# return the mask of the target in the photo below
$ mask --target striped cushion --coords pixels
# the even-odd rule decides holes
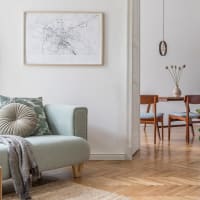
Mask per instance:
[[[186,112],[174,112],[169,114],[172,115],[180,117],[186,117]],[[190,118],[196,118],[200,117],[200,114],[198,113],[190,112],[189,115]]]
[[[140,119],[153,119],[154,117],[154,113],[141,113],[140,115]],[[157,113],[157,117],[161,117],[165,114],[162,113]]]
[[[16,135],[24,137],[32,135],[37,125],[38,119],[37,121],[37,116],[35,112],[32,108],[27,106],[23,104],[15,103],[10,103],[0,109],[0,136],[1,134],[10,135]]]

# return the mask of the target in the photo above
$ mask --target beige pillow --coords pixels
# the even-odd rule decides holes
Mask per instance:
[[[15,135],[24,137],[32,135],[37,125],[38,119],[37,121],[37,116],[33,108],[27,106],[23,104],[17,103],[10,103],[0,109],[0,135]]]

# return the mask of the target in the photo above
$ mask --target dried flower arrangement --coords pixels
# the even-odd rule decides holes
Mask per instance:
[[[176,86],[179,87],[179,83],[182,75],[182,73],[184,69],[185,67],[186,69],[186,65],[181,66],[177,67],[175,64],[175,66],[171,65],[170,67],[166,66],[165,69],[168,70]]]

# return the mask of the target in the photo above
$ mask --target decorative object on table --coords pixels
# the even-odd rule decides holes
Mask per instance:
[[[179,85],[179,84],[183,71],[186,67],[186,65],[181,66],[171,65],[171,67],[166,66],[166,68],[165,66],[166,70],[168,70],[172,78],[175,85],[175,86],[172,92],[173,94],[173,96],[178,97],[180,97],[182,93],[180,88]]]
[[[25,35],[24,42],[25,46],[24,47],[24,63],[28,65],[103,65],[103,13],[97,12],[65,12],[57,11],[53,12],[47,11],[38,11],[33,12],[24,12],[24,31]]]
[[[164,24],[165,20],[165,17],[164,19],[165,15],[165,4],[164,0],[163,1],[163,25],[162,23],[163,27],[163,38],[161,42],[160,40],[159,47],[159,52],[161,56],[165,56],[167,53],[167,44],[164,38],[165,38],[165,22]]]

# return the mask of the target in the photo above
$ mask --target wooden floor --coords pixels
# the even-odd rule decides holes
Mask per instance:
[[[121,194],[130,197],[134,200],[200,200],[200,142],[198,139],[198,130],[192,144],[188,145],[185,144],[185,133],[184,128],[172,128],[172,134],[171,143],[169,144],[166,137],[163,143],[161,142],[156,145],[153,144],[152,132],[151,128],[148,127],[146,134],[141,131],[141,150],[137,153],[132,161],[89,161],[85,166],[83,172],[83,178],[74,180],[74,181],[80,184]],[[70,168],[59,170],[57,170],[50,174],[45,174],[46,179],[59,181],[59,179],[72,180]],[[165,129],[165,135],[167,135],[167,129]]]
[[[200,200],[200,143],[198,135],[198,131],[192,144],[188,145],[185,144],[185,131],[184,127],[181,128],[172,128],[172,134],[171,143],[169,144],[166,136],[163,144],[162,141],[156,145],[153,144],[152,129],[147,129],[148,133],[144,134],[141,130],[141,150],[136,155],[132,161],[95,161],[87,163],[84,173],[84,177],[78,182],[85,185],[110,191],[125,195],[131,197],[135,200]],[[167,135],[167,129],[165,129],[165,135]]]

